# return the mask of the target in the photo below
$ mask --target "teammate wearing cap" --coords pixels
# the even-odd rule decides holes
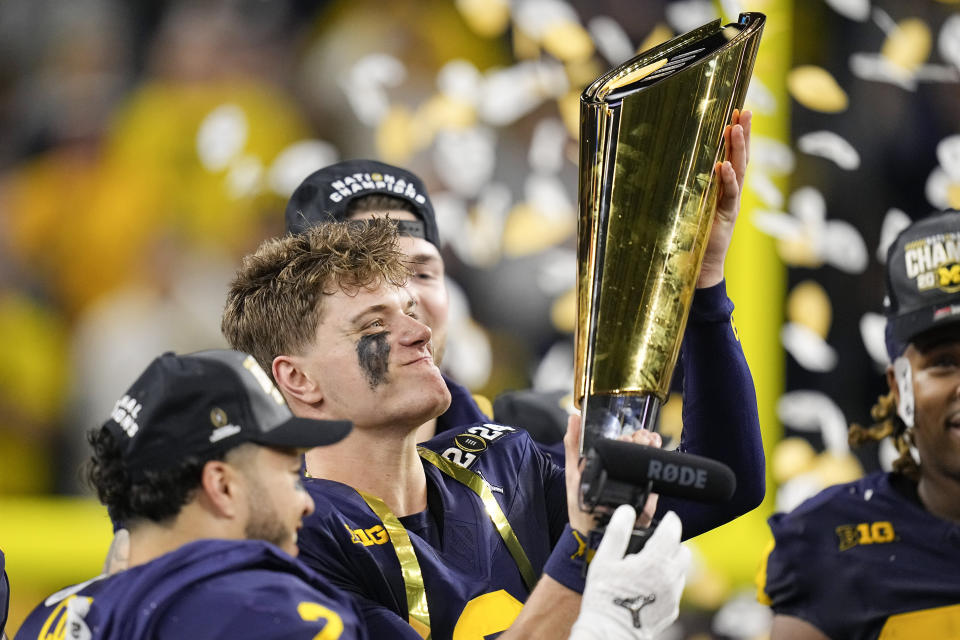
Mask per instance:
[[[430,328],[420,321],[420,305],[404,284],[409,273],[396,243],[396,226],[386,220],[318,225],[302,233],[268,241],[246,260],[231,287],[221,326],[230,344],[253,354],[271,373],[296,415],[352,420],[356,428],[342,443],[307,453],[308,489],[319,508],[305,522],[300,538],[301,558],[358,597],[371,632],[399,618],[432,638],[483,637],[506,630],[517,637],[563,638],[579,608],[579,593],[583,590],[584,536],[594,523],[578,506],[579,472],[572,464],[565,473],[544,456],[522,430],[483,421],[441,433],[417,449],[417,427],[447,410],[452,396],[433,358]],[[565,442],[569,455],[576,456],[579,422],[573,420]],[[711,407],[716,426],[722,425],[724,407]],[[749,482],[744,493],[759,502]],[[616,612],[630,619],[630,612],[623,607]],[[752,455],[749,441],[741,449]]]
[[[769,519],[775,542],[761,571],[759,599],[772,606],[775,615],[771,637],[777,639],[960,638],[960,373],[960,214],[953,211],[933,215],[909,225],[895,240],[888,251],[886,281],[887,348],[891,363],[885,371],[890,393],[879,398],[870,415],[878,422],[868,429],[854,425],[849,436],[852,444],[892,437],[900,454],[891,473],[877,472],[851,483],[830,487],[787,514],[777,514]]]
[[[223,350],[179,356],[169,353],[154,360],[116,405],[107,423],[89,435],[94,451],[88,472],[101,500],[115,516],[127,524],[132,541],[130,569],[110,577],[101,576],[53,594],[34,610],[18,631],[17,639],[95,637],[128,640],[142,638],[367,638],[351,600],[294,558],[301,519],[313,511],[313,502],[300,483],[301,450],[340,441],[350,430],[350,423],[295,418],[265,372],[247,354]]]

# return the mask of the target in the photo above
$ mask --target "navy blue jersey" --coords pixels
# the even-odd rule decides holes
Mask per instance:
[[[428,510],[403,519],[402,525],[416,554],[428,603],[430,628],[434,639],[451,638],[456,630],[473,632],[469,637],[483,637],[508,628],[530,591],[514,557],[492,522],[481,499],[469,487],[443,473],[436,465],[423,461],[428,483]],[[305,484],[317,507],[305,521],[299,537],[302,560],[360,598],[371,636],[378,637],[378,619],[408,619],[410,605],[403,568],[396,548],[403,548],[405,540],[395,544],[385,522],[356,490],[335,481],[308,478]],[[563,471],[547,459],[524,431],[505,426],[481,423],[444,432],[426,443],[423,447],[479,474],[488,484],[493,496],[514,531],[536,577],[542,573],[552,549],[565,530],[567,519]]]
[[[32,612],[16,635],[16,640],[61,640],[65,638],[67,605],[74,598],[87,598],[91,606],[84,620],[95,639],[136,640],[193,638],[216,639],[254,638],[261,639],[282,638],[364,640],[368,637],[360,625],[357,611],[352,601],[306,567],[270,544],[258,541],[200,540],[186,545],[155,560],[109,577],[100,577],[54,594]]]
[[[768,520],[775,540],[760,577],[760,599],[771,605],[775,613],[801,618],[835,639],[916,638],[955,638],[960,636],[960,525],[936,517],[926,511],[916,495],[916,485],[899,474],[876,473],[851,483],[830,487],[787,514],[776,514]]]

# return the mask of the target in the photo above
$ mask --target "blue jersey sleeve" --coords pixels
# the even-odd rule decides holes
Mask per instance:
[[[726,295],[725,284],[696,290],[690,313],[681,352],[683,383],[683,430],[679,450],[715,459],[729,466],[737,477],[736,491],[730,501],[719,504],[707,504],[667,497],[660,497],[657,512],[661,516],[668,510],[676,511],[683,524],[683,538],[687,539],[726,523],[758,506],[763,498],[765,490],[764,458],[754,383],[731,319],[733,304]]]
[[[846,637],[850,629],[833,625],[832,621],[843,620],[844,616],[836,616],[836,610],[856,605],[857,594],[846,593],[847,582],[825,579],[833,562],[825,562],[837,548],[832,539],[833,529],[811,519],[814,515],[810,508],[802,508],[790,514],[778,513],[771,517],[768,521],[774,539],[772,547],[766,557],[758,582],[760,599],[770,606],[775,613],[803,619],[830,637]],[[819,500],[825,500],[827,495],[820,495]]]

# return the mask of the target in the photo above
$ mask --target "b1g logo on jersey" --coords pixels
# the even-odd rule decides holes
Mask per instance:
[[[838,537],[838,550],[843,551],[856,546],[894,542],[897,538],[892,524],[888,521],[879,521],[877,522],[838,526],[835,531]]]
[[[376,525],[367,529],[361,528],[353,529],[345,523],[343,524],[351,536],[351,541],[356,544],[360,544],[364,546],[382,545],[388,542],[390,539],[389,535],[382,525]]]
[[[486,450],[489,444],[505,434],[517,431],[512,427],[487,423],[468,428],[465,432],[454,437],[454,447],[447,448],[440,454],[445,458],[463,467],[469,467],[477,458],[479,454]]]

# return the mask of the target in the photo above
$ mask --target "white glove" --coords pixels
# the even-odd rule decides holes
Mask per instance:
[[[674,511],[667,512],[640,553],[625,555],[636,518],[635,508],[623,504],[614,512],[594,557],[590,563],[579,616],[569,636],[569,640],[652,640],[677,618],[686,571],[690,561],[690,551],[680,544],[681,523]]]

